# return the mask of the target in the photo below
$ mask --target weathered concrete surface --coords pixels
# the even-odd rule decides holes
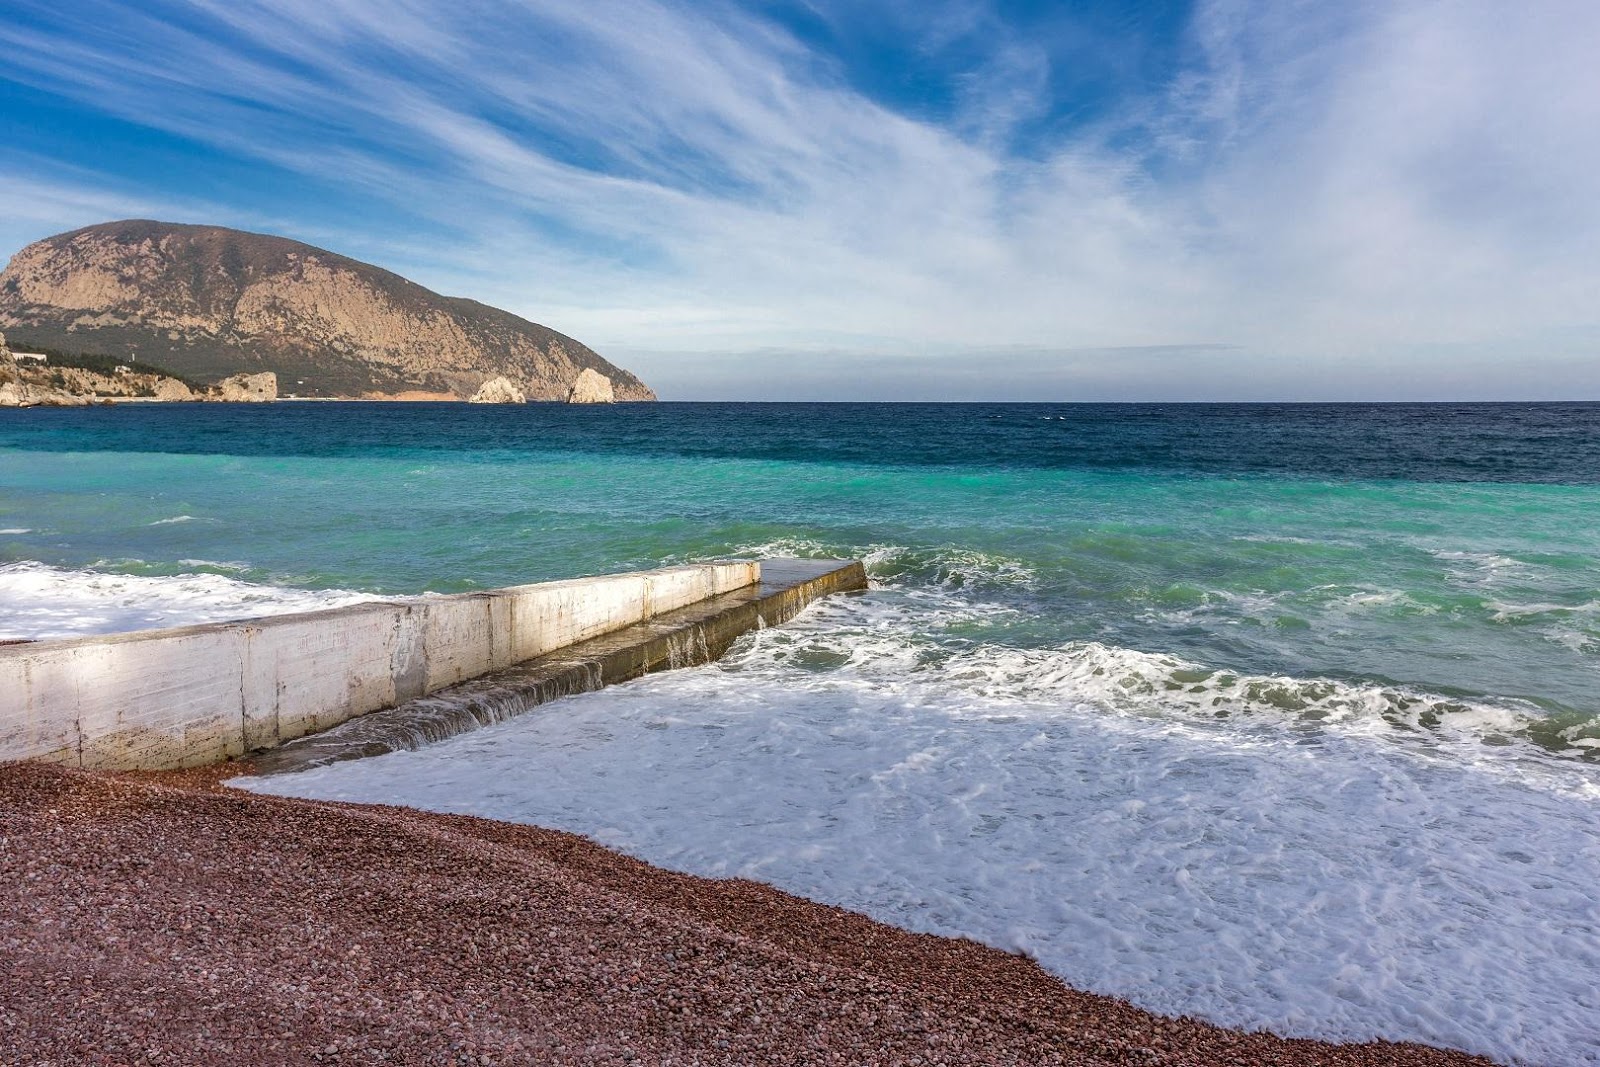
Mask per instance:
[[[238,622],[0,646],[0,759],[39,758],[90,768],[163,769],[209,764],[278,744],[426,694],[756,583],[762,570],[756,562],[727,562],[529,585],[487,592],[368,604]]]
[[[867,588],[866,572],[858,561],[773,559],[762,562],[760,583],[717,596],[610,633],[345,723],[323,733],[305,737],[252,758],[255,774],[276,774],[420,746],[516,716],[559,697],[592,690],[658,670],[699,664],[718,659],[739,636],[754,628],[781,624],[821,595]]]

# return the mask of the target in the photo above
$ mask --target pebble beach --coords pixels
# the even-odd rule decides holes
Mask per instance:
[[[909,933],[746,881],[703,879],[657,869],[570,834],[468,817],[245,794],[217,784],[240,767],[151,775],[117,775],[13,763],[0,773],[0,1063],[40,1065],[130,1064],[802,1064],[1347,1065],[1406,1067],[1486,1064],[1477,1057],[1404,1043],[1340,1045],[1237,1032],[1189,1019],[1162,1018],[1109,998],[1071,990],[1026,959],[965,941]]]

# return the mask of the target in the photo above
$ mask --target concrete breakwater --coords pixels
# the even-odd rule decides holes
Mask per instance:
[[[520,715],[552,699],[589,691],[655,671],[703,664],[718,659],[739,636],[754,628],[781,624],[821,595],[867,588],[863,565],[855,561],[774,559],[762,561],[760,582],[662,614],[624,628],[345,723],[252,757],[254,774],[276,774],[423,745]]]
[[[0,647],[0,760],[34,758],[89,768],[160,769],[202,765],[260,751],[630,627],[739,590],[760,588],[762,563],[740,560],[513,587],[487,592],[368,603],[295,615]],[[616,680],[621,661],[612,661],[602,680]]]

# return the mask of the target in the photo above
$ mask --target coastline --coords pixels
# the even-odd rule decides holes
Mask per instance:
[[[1593,672],[1595,556],[1592,409],[1474,409],[1436,417],[1414,409],[1070,409],[1045,406],[918,408],[665,405],[639,420],[575,417],[562,406],[481,422],[452,405],[334,405],[264,412],[140,409],[133,417],[11,419],[1,546],[14,558],[51,560],[11,589],[19,609],[84,627],[146,598],[163,611],[223,611],[300,588],[465,591],[643,559],[669,561],[728,551],[866,555],[879,588],[745,643],[727,669],[662,676],[458,745],[296,779],[326,799],[408,805],[565,829],[668,867],[714,877],[739,873],[892,923],[1027,952],[1052,975],[1159,1010],[1304,1036],[1410,1038],[1538,1065],[1592,1061],[1594,822]],[[1150,455],[1165,456],[1158,470],[1096,467]],[[1559,432],[1575,445],[1556,458],[1536,447]]]
[[[479,407],[485,406],[457,396],[441,394],[370,396],[305,396],[283,395],[270,400],[233,400],[210,397],[176,399],[136,396],[96,396],[86,399],[83,404],[62,405],[56,404],[35,404],[27,407],[102,407],[136,405],[178,406],[200,404],[212,405],[223,404],[259,406],[271,404],[323,403],[400,405],[419,404],[448,404]],[[545,405],[576,406],[592,406],[560,399],[529,399],[523,405],[501,404],[487,405],[495,407]],[[657,401],[617,400],[603,406],[613,408],[623,405],[653,403]]]
[[[1343,1045],[1232,1031],[1190,1019],[1164,1019],[1110,998],[1070,990],[1026,959],[972,943],[906,932],[746,881],[713,881],[657,869],[570,834],[467,817],[246,794],[218,784],[244,765],[157,774],[115,774],[0,763],[0,828],[11,846],[0,855],[0,943],[12,965],[0,975],[0,1034],[9,1053],[39,1061],[228,1063],[520,1063],[802,1064],[1362,1065],[1482,1067],[1490,1061],[1458,1052],[1382,1042]]]

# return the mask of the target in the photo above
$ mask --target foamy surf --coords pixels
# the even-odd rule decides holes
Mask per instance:
[[[877,543],[844,548],[813,539],[789,537],[737,548],[730,555],[744,558],[785,557],[814,558],[833,558],[846,557],[861,560],[870,577],[879,581],[904,583],[909,579],[919,584],[948,590],[990,587],[1025,587],[1037,580],[1037,571],[1022,560],[957,545],[922,548]]]
[[[1067,982],[1159,1011],[1318,1038],[1415,1040],[1483,1053],[1510,1064],[1600,1064],[1591,1022],[1600,1008],[1600,835],[1593,829],[1598,790],[1590,768],[1515,737],[1539,710],[1371,685],[1222,672],[1176,657],[1089,642],[1035,651],[940,638],[1009,608],[922,587],[891,586],[871,595],[815,605],[798,623],[749,636],[719,666],[661,676],[548,706],[542,713],[417,751],[244,784],[261,791],[462,812],[571,830],[664,866],[710,876],[747,876],[915,930],[963,936],[1030,955]]]
[[[341,590],[307,590],[253,584],[220,574],[195,573],[172,576],[149,576],[57,568],[33,561],[0,565],[0,639],[37,640],[129,631],[321,609],[370,600],[373,596]]]

